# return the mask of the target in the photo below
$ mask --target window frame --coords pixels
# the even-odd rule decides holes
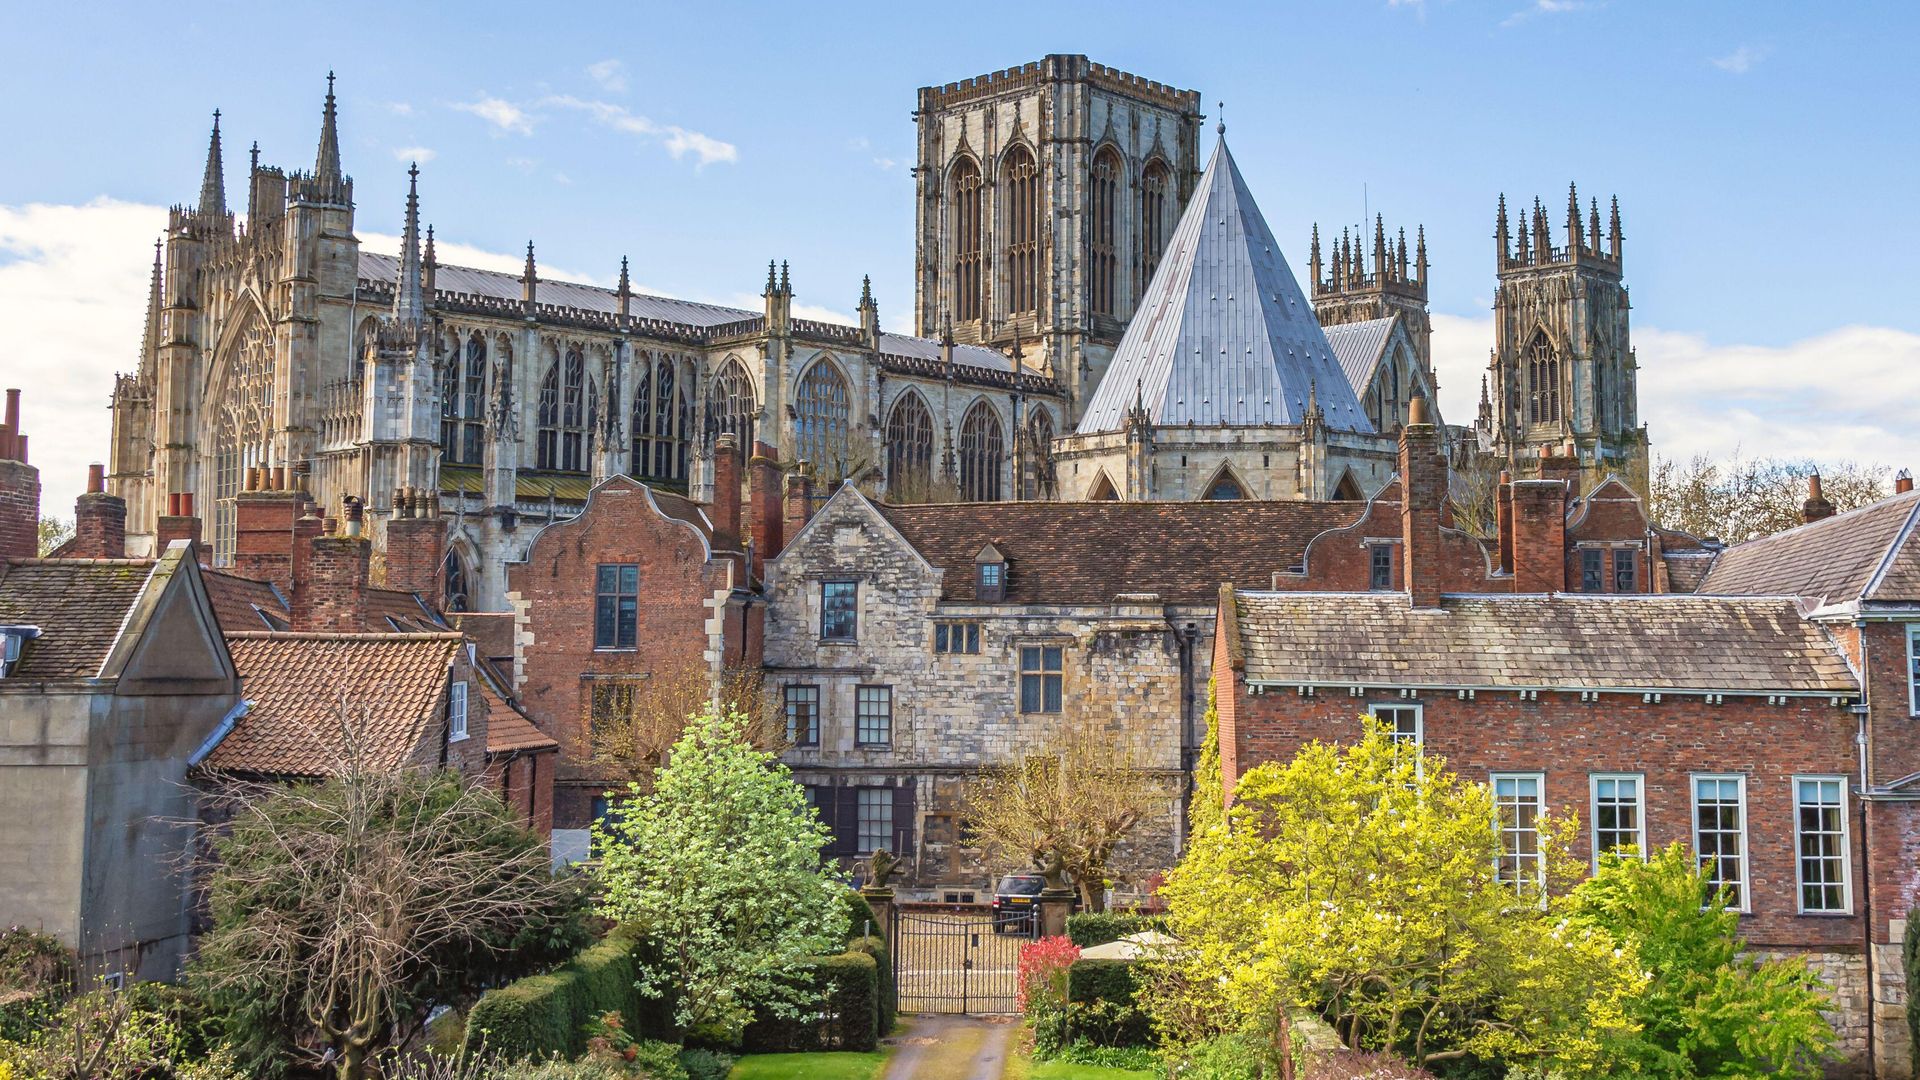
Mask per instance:
[[[884,849],[890,852],[894,845],[895,823],[894,819],[895,797],[895,788],[883,786],[857,786],[855,800],[855,840],[856,856],[866,855],[877,849]],[[866,844],[868,816],[868,798],[870,794],[878,796],[878,800],[885,809],[886,826],[882,840],[878,844],[870,845]]]
[[[1906,627],[1907,659],[1907,680],[1909,695],[1909,714],[1920,718],[1920,623],[1908,623]]]
[[[823,643],[833,643],[842,644],[857,643],[859,626],[859,579],[830,578],[820,581],[820,603],[819,640]],[[846,618],[846,627],[844,632],[829,633],[829,620],[830,612],[829,599],[830,591],[838,587],[848,588],[850,598],[844,614]]]
[[[1411,713],[1413,720],[1413,735],[1411,740],[1403,738],[1395,725],[1395,730],[1389,732],[1389,736],[1397,745],[1410,743],[1417,748],[1424,748],[1424,709],[1422,703],[1407,701],[1372,702],[1367,708],[1367,713],[1383,724],[1389,723],[1388,718],[1380,714],[1382,709],[1394,713]]]
[[[990,560],[976,564],[976,599],[984,603],[1004,601],[1006,587],[1007,567],[1004,561]]]
[[[1495,859],[1495,881],[1502,885],[1510,885],[1523,900],[1531,897],[1521,889],[1522,881],[1518,876],[1510,882],[1501,878],[1501,861],[1512,857],[1517,863],[1524,857],[1517,852],[1509,855],[1505,846],[1505,838],[1510,830],[1501,820],[1501,804],[1498,785],[1502,780],[1521,781],[1530,780],[1534,782],[1532,823],[1528,830],[1534,837],[1534,851],[1524,858],[1531,860],[1534,870],[1534,886],[1539,899],[1543,904],[1546,898],[1545,857],[1540,845],[1541,836],[1538,819],[1546,813],[1545,788],[1545,773],[1540,771],[1503,771],[1489,773],[1488,783],[1494,810],[1493,825],[1499,838],[1499,851]],[[1523,831],[1516,827],[1510,831],[1516,833]]]
[[[1851,916],[1854,911],[1853,871],[1851,857],[1850,816],[1848,802],[1848,778],[1835,774],[1795,774],[1791,779],[1793,786],[1795,886],[1796,912],[1801,915],[1824,916]],[[1836,908],[1813,908],[1806,905],[1805,853],[1801,811],[1803,804],[1800,790],[1802,783],[1833,784],[1838,792],[1838,803],[1820,805],[1837,805],[1838,827],[1837,834],[1841,904]]]
[[[978,655],[980,651],[980,621],[968,619],[934,619],[933,652],[937,655]],[[953,645],[958,639],[960,647]]]
[[[1696,772],[1689,775],[1690,813],[1689,833],[1697,868],[1702,857],[1700,851],[1700,781],[1735,781],[1740,816],[1738,834],[1740,849],[1737,858],[1740,876],[1738,884],[1738,904],[1729,904],[1727,908],[1744,914],[1752,911],[1752,889],[1749,832],[1749,804],[1746,775],[1739,773]]]
[[[1605,556],[1606,549],[1593,546],[1579,547],[1581,561],[1580,572],[1580,592],[1597,595],[1606,591],[1607,571]]]
[[[448,704],[448,742],[464,741],[470,737],[469,724],[469,688],[466,680],[456,678],[449,683]]]
[[[637,563],[596,563],[595,569],[594,612],[594,652],[629,652],[637,650],[639,578]],[[612,602],[613,628],[612,643],[604,643],[601,634],[602,609],[610,601]],[[614,588],[611,592],[603,589],[602,578],[606,570],[615,571]],[[622,600],[630,601],[631,607],[623,614],[620,604]],[[626,587],[627,571],[631,571],[632,587],[630,593]],[[629,641],[621,642],[623,629],[629,631]]]
[[[1381,541],[1372,541],[1367,543],[1369,558],[1369,581],[1368,592],[1387,592],[1396,591],[1395,570],[1395,543]],[[1385,584],[1379,584],[1379,574],[1382,568],[1381,563],[1383,554],[1385,558]]]
[[[893,744],[894,695],[892,686],[885,684],[857,684],[854,689],[854,719],[855,747],[860,748],[891,748]],[[883,695],[885,706],[885,740],[875,740],[864,737],[869,716],[866,710],[870,694]]]
[[[820,744],[821,732],[821,686],[816,683],[787,683],[782,685],[782,715],[789,745],[797,747],[816,747]],[[810,706],[809,721],[806,733],[809,737],[804,739],[796,737],[797,731],[794,721],[794,706],[796,702],[796,691],[811,698],[804,703]]]
[[[1023,715],[1059,715],[1064,713],[1064,692],[1065,646],[1060,644],[1033,643],[1019,645],[1016,658],[1018,675],[1017,687],[1019,712]],[[1029,710],[1027,688],[1029,679],[1037,680],[1037,706]],[[1049,651],[1058,655],[1058,667],[1047,667]],[[1036,666],[1028,667],[1028,655],[1030,651],[1037,654]],[[1052,680],[1053,693],[1051,699],[1047,693],[1049,686],[1048,680]]]
[[[1646,785],[1645,774],[1638,772],[1595,772],[1589,774],[1589,803],[1590,837],[1592,849],[1591,868],[1597,872],[1601,857],[1608,852],[1618,851],[1618,847],[1602,849],[1599,814],[1600,802],[1600,786],[1603,781],[1633,781],[1635,785],[1634,805],[1636,818],[1634,846],[1640,861],[1647,860]],[[1618,833],[1620,829],[1612,829],[1607,831]]]
[[[1637,549],[1630,547],[1615,547],[1610,550],[1610,555],[1608,569],[1613,593],[1637,593],[1639,584]]]

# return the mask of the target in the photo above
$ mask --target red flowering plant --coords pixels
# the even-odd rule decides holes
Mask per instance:
[[[1035,1049],[1044,1055],[1064,1045],[1067,1026],[1067,996],[1069,968],[1079,958],[1081,949],[1065,936],[1049,936],[1024,944],[1019,951],[1017,971],[1017,1003],[1035,1033]]]

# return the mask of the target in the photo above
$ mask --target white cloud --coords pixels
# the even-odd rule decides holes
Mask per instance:
[[[437,158],[437,152],[430,148],[422,146],[411,146],[394,148],[393,153],[396,160],[424,165]]]
[[[469,113],[478,117],[494,128],[496,134],[510,134],[529,135],[533,134],[534,118],[521,107],[503,99],[483,95],[471,103],[456,103],[451,106],[456,110]]]
[[[583,99],[568,95],[555,95],[543,99],[537,104],[584,112],[601,125],[623,133],[660,140],[673,158],[680,159],[691,152],[701,167],[716,162],[732,162],[737,160],[737,149],[732,144],[673,125],[661,125],[620,105],[604,101]]]
[[[1779,346],[1710,343],[1703,335],[1644,327],[1634,329],[1640,411],[1657,455],[1683,460],[1701,452],[1722,459],[1736,454],[1877,462],[1920,468],[1920,427],[1912,422],[1912,403],[1920,399],[1920,334],[1885,327],[1848,326]],[[1434,364],[1441,387],[1441,413],[1450,424],[1471,424],[1477,415],[1481,375],[1485,372],[1493,337],[1492,318],[1432,315]]]
[[[436,256],[440,264],[496,271],[518,276],[524,271],[525,249],[513,253],[503,253],[435,236]],[[539,259],[536,245],[537,272],[540,278],[588,284],[609,284],[613,275],[592,275],[551,265]],[[357,233],[364,251],[397,256],[400,250],[401,237],[389,234],[363,232]]]
[[[616,93],[626,91],[627,82],[621,61],[614,59],[606,59],[588,65],[585,70],[589,77],[606,91]]]
[[[391,102],[387,104],[387,109],[395,115],[404,116],[412,116],[415,111],[413,105],[407,102]]]
[[[563,172],[555,172],[552,177],[555,183],[564,186],[571,186],[574,182],[569,175]]]
[[[1600,6],[1598,0],[1534,0],[1529,5],[1515,12],[1502,21],[1502,26],[1513,26],[1539,15],[1562,14]]]
[[[528,173],[538,166],[538,160],[533,158],[518,156],[505,158],[503,163],[523,173]]]
[[[1721,71],[1737,75],[1746,74],[1766,58],[1771,50],[1761,46],[1742,45],[1730,53],[1722,57],[1711,58],[1710,63]]]

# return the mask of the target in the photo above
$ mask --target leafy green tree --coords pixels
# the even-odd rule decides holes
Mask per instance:
[[[1541,822],[1546,879],[1524,890],[1498,879],[1493,803],[1486,787],[1462,781],[1435,756],[1422,758],[1368,719],[1363,739],[1348,748],[1310,743],[1290,762],[1261,765],[1240,778],[1223,825],[1196,832],[1188,852],[1162,889],[1180,948],[1163,957],[1151,985],[1176,988],[1178,997],[1154,1005],[1163,1019],[1200,1017],[1225,1030],[1263,1030],[1282,1009],[1317,1010],[1354,1049],[1392,1050],[1419,1065],[1468,1058],[1551,1071],[1565,1077],[1608,1075],[1608,1059],[1635,1029],[1624,1008],[1645,978],[1599,929],[1563,924],[1545,890],[1576,871],[1559,842],[1573,823]]]
[[[228,783],[217,790],[206,836],[210,856],[204,869],[213,928],[202,940],[190,973],[193,986],[228,1011],[229,1034],[257,1072],[281,1071],[293,1064],[330,1064],[341,1080],[364,1078],[381,1050],[408,1045],[435,1004],[453,1003],[570,954],[584,940],[585,899],[577,882],[553,877],[546,845],[488,790],[450,772],[365,767],[363,755],[348,756],[338,777],[319,784]]]
[[[1763,960],[1746,957],[1737,934],[1738,915],[1712,890],[1687,850],[1677,843],[1645,860],[1608,854],[1594,876],[1574,888],[1568,910],[1572,923],[1601,930],[1619,942],[1651,977],[1628,1011],[1643,1030],[1622,1062],[1645,1076],[1673,1078],[1818,1077],[1834,1046],[1834,1032],[1820,1011],[1830,1005],[1819,978],[1801,962],[1790,958]]]
[[[652,997],[676,996],[675,1020],[683,1032],[696,1030],[730,1039],[741,1033],[758,1005],[779,1017],[792,1018],[817,1004],[821,993],[807,981],[805,959],[837,949],[847,918],[839,896],[846,887],[823,869],[821,852],[831,837],[775,755],[752,746],[749,717],[733,712],[694,716],[646,791],[635,783],[594,831],[601,913],[637,926],[656,947],[640,964],[639,990]]]
[[[38,553],[44,557],[74,536],[74,524],[59,518],[42,516],[38,522]]]

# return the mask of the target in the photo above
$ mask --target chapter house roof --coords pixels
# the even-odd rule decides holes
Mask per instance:
[[[1167,254],[1156,271],[1077,429],[1081,435],[1121,430],[1137,399],[1155,425],[1294,425],[1302,421],[1315,394],[1329,428],[1368,432],[1372,429],[1317,320],[1237,168],[1222,137],[1171,239]]]
[[[155,568],[153,560],[95,559],[20,559],[7,562],[0,577],[0,624],[38,625],[41,636],[28,642],[12,675],[25,681],[98,678]]]
[[[1791,595],[1836,604],[1854,601],[1920,601],[1920,524],[1920,491],[1913,491],[1773,535],[1732,546],[1719,553],[1697,591],[1704,594],[1756,594]]]
[[[1857,695],[1860,687],[1836,645],[1820,626],[1803,620],[1793,599],[1774,597],[1523,595],[1447,595],[1439,611],[1411,609],[1404,594],[1237,592],[1234,597],[1247,683],[1501,689],[1552,688],[1655,692],[1720,692]]]
[[[975,598],[976,558],[989,545],[1006,561],[1005,603],[1107,604],[1120,594],[1157,594],[1164,603],[1212,605],[1222,581],[1269,581],[1273,573],[1300,563],[1309,542],[1323,531],[1352,524],[1366,509],[1362,504],[1299,501],[1019,502],[900,506],[879,504],[878,509],[929,563],[944,570],[941,600],[971,603]]]

